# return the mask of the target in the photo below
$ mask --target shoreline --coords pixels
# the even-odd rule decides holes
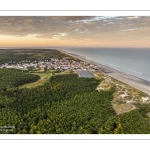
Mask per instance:
[[[80,60],[85,61],[91,64],[93,64],[104,70],[103,73],[114,78],[114,79],[118,79],[117,80],[122,82],[126,84],[143,92],[149,95],[150,97],[150,81],[145,80],[141,78],[128,74],[115,69],[104,65],[93,61],[89,60],[82,56],[68,52],[67,52],[64,50],[56,49],[61,52],[66,53],[66,54],[79,59]]]

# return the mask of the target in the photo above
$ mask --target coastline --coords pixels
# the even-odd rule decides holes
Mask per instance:
[[[67,52],[64,50],[56,49],[61,52],[66,53],[66,54],[79,59],[83,61],[90,62],[88,63],[93,64],[104,70],[103,73],[104,73],[109,76],[113,77],[113,78],[126,84],[143,92],[149,95],[150,97],[150,81],[145,80],[135,76],[122,72],[113,68],[111,68],[102,64],[89,60],[82,56],[68,52]]]

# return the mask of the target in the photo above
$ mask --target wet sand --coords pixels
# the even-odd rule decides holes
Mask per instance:
[[[79,55],[73,54],[62,50],[58,50],[65,53],[71,56],[79,59],[83,61],[90,62],[88,63],[96,65],[99,69],[100,67],[102,71],[109,76],[110,76],[118,80],[135,88],[149,95],[150,97],[150,82],[143,79],[139,78],[135,76],[124,73],[117,70],[103,65],[92,61],[88,60],[85,58]]]

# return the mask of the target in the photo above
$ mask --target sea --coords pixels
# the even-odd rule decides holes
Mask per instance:
[[[87,59],[104,65],[115,69],[128,74],[141,78],[145,80],[150,81],[150,47],[149,49],[147,48],[61,48],[61,50],[63,50],[67,52],[79,55]]]

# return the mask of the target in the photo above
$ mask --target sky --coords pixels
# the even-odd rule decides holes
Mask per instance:
[[[139,47],[150,48],[150,16],[0,16],[0,47]]]

